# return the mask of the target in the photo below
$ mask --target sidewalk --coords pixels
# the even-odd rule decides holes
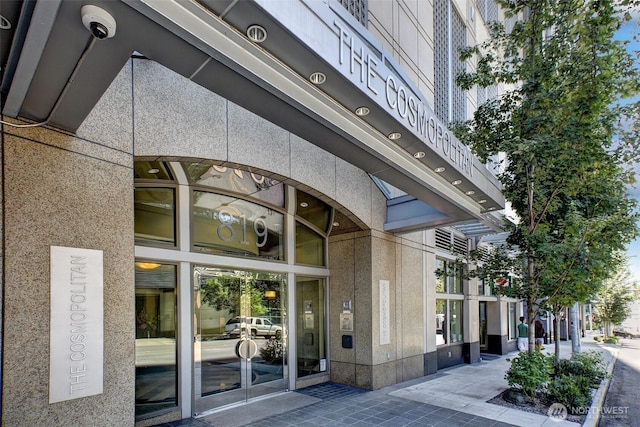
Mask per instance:
[[[468,414],[476,415],[512,425],[525,427],[578,426],[577,423],[552,419],[546,416],[508,408],[486,402],[509,387],[504,376],[510,365],[506,359],[517,355],[516,351],[492,361],[469,365],[460,365],[444,372],[447,374],[435,380],[428,380],[423,383],[403,388],[389,394],[407,399],[449,408]],[[592,335],[581,339],[582,352],[594,350],[601,353],[611,372],[617,351],[614,347],[600,345],[593,340]],[[594,399],[592,406],[601,405],[605,394],[608,381],[604,381]],[[560,358],[567,358],[571,357],[571,342],[564,342],[560,343]],[[554,354],[554,344],[547,344],[544,353]],[[597,420],[588,417],[583,425],[597,425]]]
[[[200,418],[162,424],[161,427],[237,427],[241,426],[260,427],[348,426],[425,426],[506,427],[511,426],[534,427],[578,427],[577,423],[562,421],[545,416],[492,404],[486,402],[508,388],[504,375],[509,366],[508,358],[515,356],[517,352],[469,365],[460,365],[442,370],[437,373],[373,391],[369,391],[333,383],[317,385],[212,413]],[[617,351],[615,347],[598,344],[589,336],[581,340],[583,352],[594,350],[601,352],[611,372]],[[608,381],[597,392],[592,406],[602,405]],[[571,356],[571,342],[561,342],[560,353],[563,359]],[[597,419],[588,416],[583,426],[596,426]],[[545,345],[545,352],[554,353],[554,344]]]

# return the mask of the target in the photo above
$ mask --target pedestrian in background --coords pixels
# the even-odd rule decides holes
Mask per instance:
[[[517,343],[519,351],[528,351],[528,326],[525,322],[524,316],[520,316],[520,322],[521,322],[518,326],[518,336]]]
[[[544,340],[544,336],[545,332],[543,324],[540,320],[536,320],[534,326],[535,324],[535,350],[537,351],[541,351]]]

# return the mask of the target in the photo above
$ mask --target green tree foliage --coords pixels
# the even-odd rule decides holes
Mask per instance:
[[[269,313],[269,307],[280,307],[280,282],[273,279],[266,273],[248,273],[242,276],[236,276],[232,275],[206,278],[200,284],[202,303],[221,311],[227,311],[231,317],[244,313],[251,316],[261,316]],[[275,299],[269,302],[264,295],[268,289],[277,290]]]
[[[510,286],[500,289],[504,293],[527,300],[529,325],[533,324],[535,306],[560,307],[586,300],[611,273],[611,262],[637,234],[635,202],[628,197],[625,186],[633,181],[633,174],[628,171],[629,163],[638,159],[638,103],[623,102],[625,98],[639,94],[639,79],[633,56],[626,52],[624,42],[614,41],[614,34],[624,17],[611,0],[585,1],[561,0],[497,0],[508,16],[519,18],[509,31],[499,22],[490,23],[490,37],[485,43],[465,49],[460,56],[476,66],[458,75],[458,84],[465,89],[497,85],[503,89],[501,95],[478,107],[472,120],[455,126],[456,135],[485,162],[495,162],[505,197],[517,215],[519,222],[509,225],[508,246],[495,252],[493,261],[483,260],[494,272],[482,268],[475,274],[493,279],[506,272],[511,277]],[[533,349],[533,328],[530,326],[530,349]]]
[[[595,296],[592,301],[594,312],[600,322],[603,322],[605,337],[608,336],[610,327],[622,323],[628,316],[630,312],[631,303],[637,299],[638,292],[637,285],[630,280],[628,268],[620,268],[618,273],[604,283]]]

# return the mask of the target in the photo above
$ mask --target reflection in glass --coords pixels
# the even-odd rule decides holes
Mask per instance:
[[[462,293],[463,275],[463,265],[451,262],[448,262],[447,264],[449,284],[449,293],[453,293],[458,294]]]
[[[236,391],[236,401],[245,399],[249,395],[262,393],[255,386],[276,381],[280,384],[266,390],[283,389],[286,360],[286,338],[284,305],[286,292],[284,276],[276,273],[225,270],[201,266],[194,268],[194,325],[196,339],[194,343],[196,407],[203,397]],[[247,344],[251,340],[254,352],[249,359],[239,359],[238,346]]]
[[[141,188],[135,188],[134,194],[135,200],[134,210],[135,228],[135,235],[136,243],[156,244],[166,244],[175,245],[175,200],[173,188]]]
[[[176,267],[172,265],[165,265],[150,263],[136,264],[135,301],[136,316],[135,321],[136,338],[135,351],[136,382],[135,391],[135,411],[137,416],[163,409],[177,406],[176,340]]]
[[[436,345],[440,345],[448,343],[448,335],[446,309],[447,309],[446,300],[437,299],[436,302]]]
[[[296,190],[296,215],[304,219],[315,226],[320,230],[327,233],[331,217],[331,208],[322,201],[300,190]]]
[[[253,172],[249,172],[238,169],[234,169],[223,166],[197,163],[181,162],[184,170],[192,185],[204,186],[223,190],[245,195],[262,201],[274,206],[280,207],[284,207],[285,196],[285,186],[280,182],[272,178],[261,175]]]
[[[508,328],[509,330],[509,339],[517,339],[517,322],[516,307],[516,303],[508,302],[509,316]]]
[[[450,310],[449,314],[450,322],[449,326],[450,328],[450,343],[463,342],[463,334],[462,323],[463,319],[462,312],[462,301],[458,300],[449,301],[450,306]]]
[[[230,254],[279,260],[284,260],[284,215],[269,208],[236,198],[218,194],[199,191],[193,191],[192,202],[193,207],[192,220],[193,238],[194,244],[198,250],[209,252]]]
[[[487,324],[487,301],[479,301],[479,328],[480,344],[480,348],[486,350],[488,347]]]
[[[324,285],[323,279],[298,277],[296,281],[296,301],[297,317],[296,321],[297,331],[296,341],[297,345],[297,359],[298,365],[297,374],[299,378],[321,372],[326,370],[325,335]]]
[[[436,262],[436,292],[441,293],[451,293],[458,294],[462,293],[463,277],[463,266],[454,262],[437,259]]]
[[[440,273],[436,275],[436,281],[435,279],[436,287],[436,293],[445,293],[446,291],[445,285],[446,281],[446,275],[445,262],[440,259],[436,259],[436,271]]]
[[[296,230],[295,243],[296,247],[295,260],[296,264],[323,266],[325,265],[325,243],[326,239],[309,228],[297,221],[296,222]]]
[[[160,180],[165,180],[172,181],[173,179],[170,169],[166,162],[150,161],[136,161],[134,164],[134,178],[137,179]]]

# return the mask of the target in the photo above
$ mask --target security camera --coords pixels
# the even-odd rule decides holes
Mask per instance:
[[[108,12],[103,9],[93,5],[84,5],[81,10],[82,23],[92,34],[96,39],[104,39],[113,37],[116,32],[116,21]]]

